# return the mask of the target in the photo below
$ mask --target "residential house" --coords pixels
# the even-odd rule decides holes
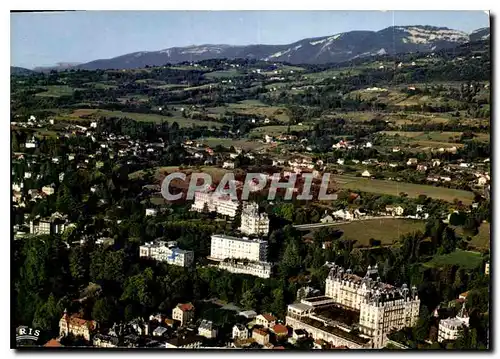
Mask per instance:
[[[255,341],[257,343],[263,346],[267,345],[269,342],[269,333],[264,329],[255,328],[252,332],[252,337]]]
[[[480,177],[479,177],[477,182],[479,186],[480,185],[484,185],[488,183],[488,180],[486,176],[482,176]]]
[[[272,314],[268,313],[264,314],[261,314],[256,317],[256,324],[259,325],[264,326],[262,327],[268,328],[276,324],[276,319]]]
[[[190,303],[186,303],[182,304],[180,303],[173,309],[172,314],[172,319],[180,322],[180,325],[183,326],[185,325],[194,319],[194,317],[195,307]]]
[[[67,220],[67,216],[63,216],[58,212],[56,212],[48,218],[37,218],[31,221],[30,222],[30,234],[61,234],[67,227],[71,225]]]
[[[96,332],[97,328],[97,322],[92,320],[87,320],[83,319],[77,314],[68,315],[66,309],[59,323],[59,331],[61,338],[70,334],[74,336],[82,336],[85,340],[90,341],[92,335]]]
[[[243,340],[248,339],[249,335],[249,331],[248,330],[244,325],[240,324],[236,324],[233,326],[232,333],[232,339]]]
[[[115,336],[106,335],[98,333],[93,338],[92,342],[94,347],[105,348],[111,348],[118,347],[119,343],[119,338]]]
[[[438,342],[448,341],[452,341],[457,339],[464,328],[469,326],[469,316],[467,311],[465,307],[465,301],[456,317],[444,319],[439,321],[438,334]]]
[[[393,207],[391,206],[387,206],[386,208],[386,212],[391,213],[393,217],[394,216],[402,216],[404,212],[404,208],[400,206]]]
[[[270,331],[275,334],[276,338],[281,339],[281,338],[285,338],[287,337],[289,333],[288,328],[284,325],[280,324],[276,324],[270,328]]]
[[[344,220],[351,220],[354,218],[353,214],[349,211],[344,209],[340,209],[332,213],[333,217],[338,218]]]
[[[42,187],[42,192],[46,194],[47,195],[51,195],[55,193],[55,188],[54,190],[55,185],[53,184],[45,186]]]
[[[364,177],[371,177],[371,175],[369,171],[368,170],[364,170],[366,171],[362,172],[361,176]]]
[[[235,167],[235,166],[234,162],[229,161],[225,161],[223,164],[223,168],[226,169],[234,169]]]
[[[206,338],[211,339],[215,338],[217,335],[217,330],[214,325],[213,322],[205,319],[203,319],[198,328],[198,334]]]
[[[409,166],[412,166],[417,164],[418,163],[418,159],[416,158],[409,158],[406,164]]]
[[[417,171],[423,172],[427,171],[427,166],[422,164],[418,164],[416,170],[417,168]]]
[[[344,165],[345,161],[344,159],[340,158],[338,160],[337,158],[337,163],[340,165]]]
[[[432,167],[439,167],[441,163],[441,161],[437,159],[432,159],[432,162],[431,160]]]

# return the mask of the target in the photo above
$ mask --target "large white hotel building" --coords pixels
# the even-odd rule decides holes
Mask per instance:
[[[194,258],[194,252],[180,249],[175,246],[163,241],[158,241],[154,242],[149,242],[142,245],[140,247],[139,253],[140,257],[144,257],[154,259],[154,260],[167,262],[169,264],[179,266],[186,267],[190,266],[193,262]]]
[[[366,348],[379,349],[384,347],[387,342],[387,334],[405,327],[414,326],[418,320],[420,301],[415,287],[409,289],[404,283],[402,287],[397,287],[381,282],[378,272],[377,267],[369,268],[365,276],[361,277],[353,274],[348,270],[333,264],[326,280],[325,296],[314,297],[302,299],[300,303],[289,304],[285,323],[295,329],[304,329],[315,339],[322,339],[336,346],[346,346],[350,348]]]
[[[259,235],[267,235],[269,232],[269,219],[266,213],[259,213],[259,207],[257,203],[249,203],[245,204],[242,210],[240,231],[245,234],[250,235],[254,234]]]
[[[239,206],[239,202],[230,199],[229,195],[216,192],[212,192],[208,191],[201,191],[195,192],[194,197],[194,202],[191,207],[192,211],[202,212],[206,206],[209,212],[216,212],[222,215],[226,215],[230,217],[235,217]]]
[[[266,261],[267,255],[267,241],[259,239],[238,238],[236,237],[224,235],[211,235],[211,252],[210,257],[215,260],[223,260],[227,258],[242,259],[246,259],[252,261]]]

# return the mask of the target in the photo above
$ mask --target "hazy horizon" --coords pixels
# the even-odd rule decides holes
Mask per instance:
[[[155,51],[173,47],[210,44],[244,45],[257,44],[288,44],[302,39],[325,36],[356,30],[376,31],[392,26],[424,25],[445,27],[469,33],[479,28],[489,27],[489,15],[482,11],[73,11],[67,12],[11,13],[11,65],[32,69],[41,66],[53,66],[59,63],[83,63],[99,59],[105,59],[140,51]]]

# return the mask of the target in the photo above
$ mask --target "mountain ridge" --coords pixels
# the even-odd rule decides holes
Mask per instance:
[[[127,69],[142,68],[146,66],[159,66],[169,63],[196,62],[202,60],[228,58],[226,59],[245,58],[281,62],[286,62],[292,64],[320,64],[341,62],[372,55],[418,52],[430,52],[459,45],[476,40],[489,38],[489,28],[478,29],[468,34],[462,31],[441,27],[425,25],[410,25],[406,26],[393,26],[377,31],[357,30],[329,35],[302,39],[289,44],[276,45],[268,44],[243,45],[209,44],[171,47],[156,51],[139,51],[122,55],[107,59],[98,59],[68,68],[92,70],[103,69]]]

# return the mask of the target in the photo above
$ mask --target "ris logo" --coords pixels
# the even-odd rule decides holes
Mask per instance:
[[[17,328],[16,333],[16,341],[35,341],[39,340],[40,330],[27,327],[28,326],[21,326]]]

